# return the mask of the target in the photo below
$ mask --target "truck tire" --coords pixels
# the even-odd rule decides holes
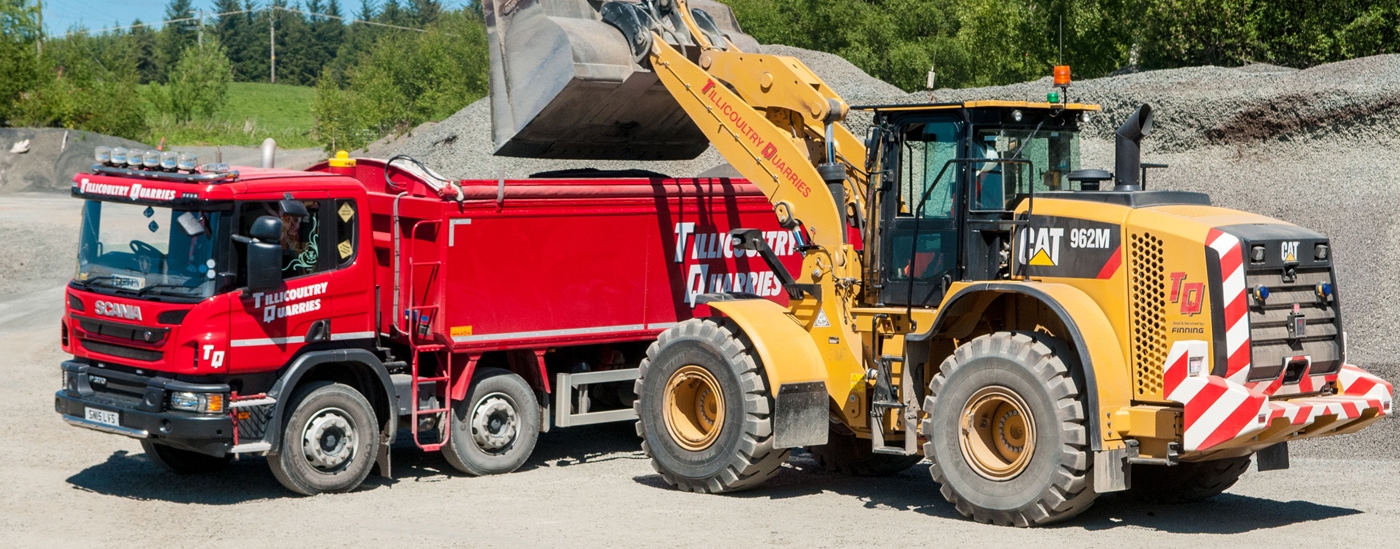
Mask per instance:
[[[749,352],[750,346],[736,325],[708,319],[689,319],[665,331],[649,348],[634,386],[638,397],[634,407],[638,415],[637,434],[643,438],[642,449],[666,482],[680,490],[701,493],[735,492],[756,487],[775,475],[790,452],[774,448],[771,415],[773,403],[761,363]]]
[[[375,463],[379,447],[376,415],[366,398],[351,386],[320,380],[298,388],[289,404],[292,412],[286,421],[278,453],[268,455],[268,463],[273,474],[284,487],[299,494],[341,493],[353,490],[362,483]]]
[[[216,457],[187,450],[179,449],[146,439],[141,441],[142,448],[150,460],[168,471],[183,475],[208,473],[224,469],[232,458],[232,453],[221,457]]]
[[[806,447],[818,466],[827,471],[844,475],[870,477],[890,476],[908,469],[922,460],[923,456],[919,455],[904,456],[887,454],[879,454],[872,452],[872,442],[868,439],[862,439],[849,432],[840,432],[834,429],[829,433],[827,445]]]
[[[480,476],[513,472],[523,465],[532,453],[538,439],[540,428],[540,413],[534,391],[523,378],[516,374],[500,368],[482,368],[475,373],[466,398],[452,404],[453,420],[448,444],[443,447],[443,455],[452,466],[462,472],[474,476]]]
[[[1248,470],[1251,461],[1249,456],[1243,456],[1202,462],[1183,462],[1173,466],[1150,465],[1136,464],[1132,466],[1130,496],[1141,501],[1156,503],[1184,503],[1202,500],[1218,495],[1236,483],[1240,476]]]
[[[932,463],[931,472],[943,495],[962,514],[984,523],[1025,527],[1051,523],[1072,517],[1086,510],[1097,496],[1091,486],[1091,460],[1080,390],[1069,365],[1077,361],[1062,343],[1041,333],[1001,332],[978,337],[957,348],[943,363],[931,382],[924,410],[929,414],[921,429],[928,441],[923,450]]]

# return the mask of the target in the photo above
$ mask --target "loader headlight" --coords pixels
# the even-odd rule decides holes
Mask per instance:
[[[144,155],[144,151],[137,149],[131,149],[126,156],[127,164],[129,167],[136,168],[140,168],[142,165]]]
[[[1262,245],[1254,245],[1251,249],[1251,261],[1256,263],[1263,262],[1265,258],[1265,247]]]
[[[1324,244],[1316,244],[1314,251],[1315,260],[1322,261],[1328,259],[1329,253],[1329,249],[1328,245]]]
[[[146,150],[142,156],[142,165],[147,168],[158,168],[160,165],[161,155],[162,155],[161,151],[155,150]]]
[[[112,148],[104,146],[99,146],[94,149],[94,161],[100,164],[106,164],[111,162]]]
[[[110,150],[110,161],[113,165],[120,166],[125,164],[128,153],[128,149],[123,147],[117,147]]]
[[[1018,122],[1018,123],[1022,121],[1023,115],[1021,111],[1018,108],[1017,110],[1013,110],[1011,114],[1013,121]]]
[[[175,170],[177,167],[177,163],[179,154],[173,151],[167,151],[160,154],[160,168],[167,170]]]
[[[181,391],[170,393],[170,409],[202,413],[223,413],[225,399],[223,394],[215,393],[200,393]]]

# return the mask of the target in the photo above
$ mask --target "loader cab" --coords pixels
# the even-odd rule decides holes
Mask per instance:
[[[886,178],[876,190],[868,218],[875,219],[870,264],[878,266],[879,304],[936,307],[952,282],[1001,279],[1009,276],[1010,240],[1015,225],[1025,222],[1013,213],[1019,204],[1041,191],[1071,190],[1068,174],[1080,167],[1078,126],[1095,106],[1016,102],[968,103],[865,107],[875,112],[868,156]]]

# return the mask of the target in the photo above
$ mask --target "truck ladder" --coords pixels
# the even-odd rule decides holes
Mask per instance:
[[[440,220],[420,220],[414,224],[409,234],[408,265],[405,288],[409,294],[404,316],[405,328],[412,351],[411,364],[412,387],[411,394],[411,429],[415,445],[426,451],[438,451],[449,441],[451,429],[451,352],[440,332],[434,328],[441,320],[441,302],[445,290],[444,263],[441,259],[445,251],[439,245],[438,261],[415,261],[414,238],[421,227],[433,225],[441,227]],[[420,269],[426,269],[436,291],[422,290],[434,304],[420,304],[414,280]],[[441,416],[433,425],[442,433],[435,442],[424,443],[420,429],[423,418]],[[433,376],[424,376],[422,360],[423,354],[432,354],[436,357],[437,368]],[[430,398],[436,398],[434,407],[423,408],[424,403],[420,393],[424,384],[431,385]]]

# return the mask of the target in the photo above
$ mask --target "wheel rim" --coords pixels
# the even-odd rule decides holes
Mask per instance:
[[[473,440],[479,448],[490,453],[496,453],[509,447],[514,441],[519,431],[520,419],[512,401],[502,393],[491,393],[482,399],[473,410],[470,422]]]
[[[331,472],[342,468],[352,461],[355,456],[357,448],[354,422],[348,413],[338,408],[327,408],[316,413],[303,429],[302,439],[304,456],[313,467],[324,472]]]
[[[673,440],[684,449],[691,451],[702,451],[713,444],[722,428],[724,417],[724,399],[717,380],[707,369],[697,365],[688,365],[679,369],[671,375],[667,382],[663,407],[666,426]]]
[[[992,480],[1007,480],[1015,477],[1025,470],[1034,452],[1036,438],[1034,418],[1024,400],[1012,390],[1001,386],[990,386],[977,391],[963,407],[960,422],[960,447],[966,461],[979,475]]]

